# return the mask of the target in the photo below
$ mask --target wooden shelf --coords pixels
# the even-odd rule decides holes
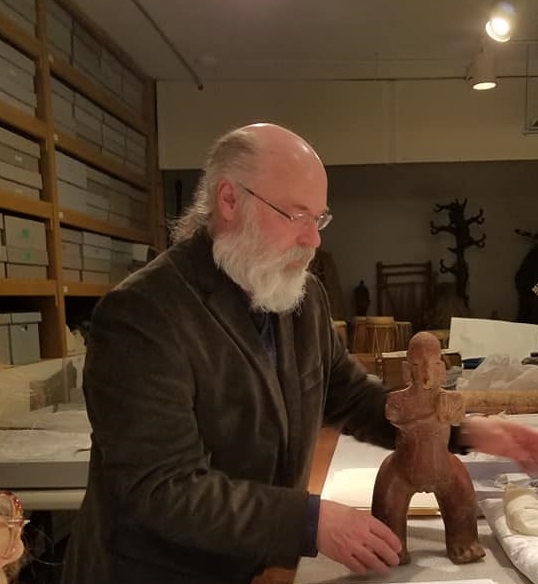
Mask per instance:
[[[35,200],[22,195],[18,195],[7,192],[0,189],[0,209],[3,211],[11,211],[38,218],[51,219],[53,215],[53,208],[51,203],[39,200]]]
[[[48,280],[14,279],[8,278],[6,279],[0,279],[0,296],[56,296],[56,280]]]
[[[98,149],[64,133],[55,131],[55,141],[57,148],[82,160],[101,170],[144,190],[148,190],[148,182],[146,178],[129,170],[124,166],[102,155]]]
[[[10,19],[6,16],[2,15],[0,22],[0,36],[24,52],[29,56],[33,58],[38,58],[40,53],[40,44],[37,38],[36,38],[30,34],[15,22]]]
[[[111,285],[105,285],[93,284],[85,282],[64,282],[63,291],[65,296],[90,297],[101,297],[113,288]]]
[[[128,107],[111,97],[107,91],[89,78],[89,77],[72,66],[65,60],[55,55],[50,55],[50,65],[53,75],[65,82],[109,112],[134,129],[146,136],[149,134],[149,125],[138,116],[132,112]]]
[[[106,221],[97,219],[75,210],[67,209],[64,208],[60,210],[60,221],[62,225],[86,230],[99,233],[120,239],[138,243],[150,244],[152,240],[150,233],[134,229],[116,226]]]
[[[0,121],[21,131],[37,139],[43,139],[46,135],[46,124],[42,121],[9,104],[0,101]]]

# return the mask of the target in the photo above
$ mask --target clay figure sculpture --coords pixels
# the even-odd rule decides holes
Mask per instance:
[[[408,563],[410,559],[407,547],[407,512],[412,496],[419,492],[434,492],[444,522],[447,556],[456,564],[475,562],[486,555],[478,540],[475,497],[472,483],[466,468],[462,462],[448,450],[451,424],[459,424],[465,415],[463,399],[459,393],[441,389],[440,384],[445,380],[445,366],[442,360],[440,343],[436,337],[426,332],[419,332],[411,338],[404,366],[404,375],[408,384],[406,388],[389,394],[385,409],[385,416],[398,430],[395,450],[381,464],[375,482],[372,501],[372,514],[391,528],[400,539],[402,546],[400,564]]]

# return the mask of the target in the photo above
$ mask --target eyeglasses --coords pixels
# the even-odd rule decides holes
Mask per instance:
[[[29,522],[24,519],[22,504],[19,499],[14,493],[7,491],[0,491],[0,559],[6,559],[10,558],[15,550],[22,528]]]
[[[271,203],[259,195],[249,188],[242,184],[238,183],[241,188],[251,195],[264,203],[278,213],[285,217],[291,222],[306,228],[312,224],[315,224],[319,232],[320,231],[327,227],[334,217],[328,212],[324,212],[316,216],[309,213],[305,213],[301,212],[293,214],[289,214]]]

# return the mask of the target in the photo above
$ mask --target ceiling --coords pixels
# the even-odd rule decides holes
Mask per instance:
[[[492,0],[113,0],[75,0],[76,4],[127,52],[148,75],[157,79],[182,80],[208,84],[219,81],[270,80],[327,80],[464,78],[474,54],[479,50],[483,28],[492,5]],[[513,39],[504,45],[487,40],[487,50],[494,52],[497,76],[525,76],[527,50],[531,53],[531,74],[538,74],[538,43],[517,42],[523,40],[538,40],[538,0],[517,0],[518,19]],[[175,52],[153,27],[152,20],[174,46]]]

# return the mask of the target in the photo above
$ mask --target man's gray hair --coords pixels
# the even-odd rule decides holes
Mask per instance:
[[[235,179],[237,171],[243,171],[248,172],[254,170],[260,151],[258,144],[252,134],[243,128],[239,128],[228,133],[218,139],[209,152],[202,176],[197,186],[192,203],[176,221],[171,230],[172,241],[176,242],[188,239],[200,228],[205,227],[211,232],[216,204],[216,198],[218,183],[224,178]]]

